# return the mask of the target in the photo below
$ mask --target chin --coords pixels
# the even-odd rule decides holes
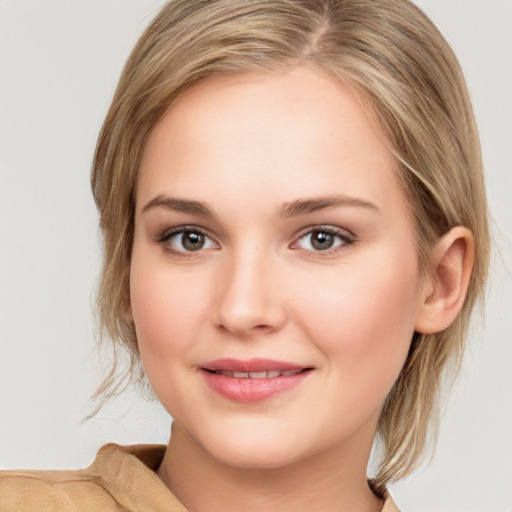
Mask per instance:
[[[218,461],[225,465],[241,469],[251,470],[266,469],[276,469],[288,466],[292,464],[302,457],[295,451],[285,453],[283,450],[278,450],[276,446],[264,446],[266,447],[253,446],[237,449],[230,449],[229,452],[214,453],[210,452]]]
[[[225,432],[209,433],[205,436],[204,440],[199,438],[195,441],[211,456],[219,462],[228,466],[244,469],[275,469],[292,464],[305,456],[297,449],[302,443],[293,436],[282,436],[277,431],[271,432],[262,432],[253,426],[251,429],[226,436]]]

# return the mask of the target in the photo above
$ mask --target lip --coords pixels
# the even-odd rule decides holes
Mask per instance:
[[[295,371],[307,368],[305,366],[283,361],[261,358],[254,358],[246,360],[241,360],[230,358],[225,358],[221,359],[217,359],[206,363],[202,365],[202,369],[212,371],[229,371],[244,372],[279,371]]]
[[[238,402],[251,403],[262,401],[294,388],[310,375],[313,368],[288,362],[261,358],[255,358],[247,360],[225,358],[211,361],[201,365],[200,369],[207,383],[211,389],[225,398]],[[282,375],[270,377],[251,378],[247,377],[237,378],[217,372],[232,372],[255,373],[267,371],[298,372],[292,375]]]

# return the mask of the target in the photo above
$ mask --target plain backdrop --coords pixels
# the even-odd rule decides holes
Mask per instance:
[[[89,189],[89,171],[96,137],[124,61],[136,39],[163,2],[159,0],[0,0],[0,166],[0,294],[0,468],[73,468],[87,466],[103,443],[167,442],[170,420],[158,405],[142,401],[129,390],[86,423],[80,422],[90,409],[89,397],[100,380],[102,368],[95,350],[91,306],[100,260],[96,213]],[[462,374],[444,406],[440,438],[434,460],[408,479],[390,489],[405,512],[511,512],[512,502],[512,169],[512,0],[417,0],[451,42],[467,75],[482,139],[495,246],[485,320],[474,324]]]

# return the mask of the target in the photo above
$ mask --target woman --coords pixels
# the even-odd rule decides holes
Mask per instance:
[[[486,209],[477,136],[464,81],[452,52],[430,22],[409,2],[181,2],[168,4],[143,35],[129,59],[98,142],[92,180],[106,243],[99,305],[105,333],[131,352],[133,378],[147,376],[156,395],[176,421],[168,449],[134,449],[158,474],[145,469],[132,455],[114,447],[105,448],[89,471],[60,475],[5,473],[1,484],[7,504],[19,504],[35,493],[54,510],[63,499],[75,507],[124,505],[196,510],[299,508],[314,510],[395,510],[385,484],[411,473],[425,448],[428,423],[435,411],[438,389],[444,370],[461,356],[469,315],[485,281],[488,244]],[[367,483],[366,468],[376,429],[382,440],[383,452],[377,476]],[[107,397],[115,381],[109,377],[101,390]],[[151,487],[152,493],[132,485],[135,480]]]

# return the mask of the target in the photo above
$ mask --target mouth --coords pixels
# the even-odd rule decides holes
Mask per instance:
[[[223,397],[233,401],[247,403],[259,402],[293,389],[305,380],[308,375],[312,373],[313,367],[299,365],[287,362],[258,358],[249,360],[221,359],[204,364],[200,369],[211,389]]]
[[[256,379],[275,378],[283,376],[287,377],[288,376],[296,375],[304,371],[308,371],[308,367],[300,370],[286,370],[282,371],[274,370],[254,372],[241,372],[224,370],[220,370],[212,372],[212,373],[238,379]]]

